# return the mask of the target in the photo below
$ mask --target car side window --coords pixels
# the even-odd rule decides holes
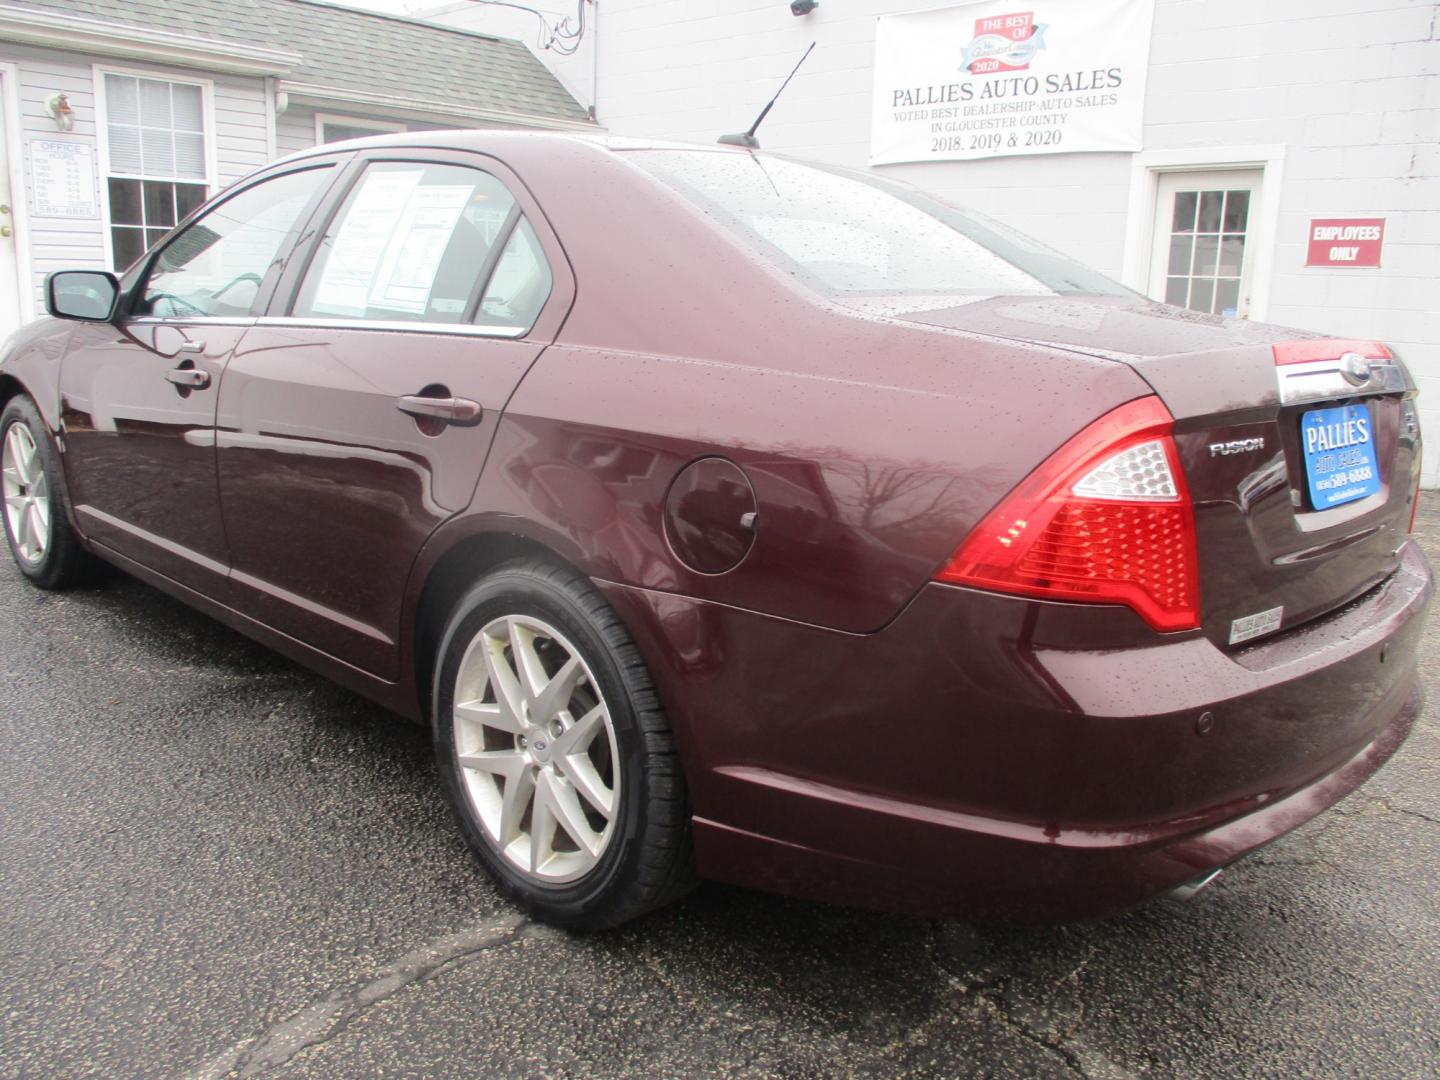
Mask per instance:
[[[514,228],[486,287],[477,321],[484,325],[528,330],[538,316],[552,289],[553,277],[538,239],[528,220],[522,218]]]
[[[287,238],[300,222],[303,213],[332,176],[332,166],[320,166],[263,180],[208,210],[166,243],[149,269],[136,314],[181,318],[201,316],[246,316],[256,314],[266,276],[282,262],[288,251]]]
[[[292,312],[295,317],[459,324],[472,309],[495,247],[511,222],[516,202],[498,178],[477,169],[455,165],[419,162],[378,162],[368,166],[335,215],[300,286]]]

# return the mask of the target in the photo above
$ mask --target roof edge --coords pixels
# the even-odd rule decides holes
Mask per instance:
[[[0,40],[61,49],[156,62],[214,72],[266,76],[287,74],[303,60],[300,54],[224,40],[177,33],[153,27],[114,22],[67,12],[0,3]]]
[[[359,8],[337,0],[293,0],[295,2],[339,11],[346,15],[361,16],[395,22],[434,31],[442,31],[467,37],[499,42],[514,41],[521,40],[445,24],[437,23],[411,16],[367,8]]]
[[[457,106],[451,102],[402,97],[283,79],[276,83],[278,113],[294,105],[327,108],[364,107],[369,113],[399,118],[450,123],[459,122],[488,122],[559,131],[580,131],[594,133],[601,130],[593,121],[535,114],[499,109],[482,109]]]

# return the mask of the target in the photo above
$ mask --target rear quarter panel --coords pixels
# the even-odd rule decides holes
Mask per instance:
[[[596,578],[706,599],[853,632],[871,631],[886,623],[930,576],[974,523],[1054,445],[1096,413],[1144,391],[1138,380],[1109,364],[1050,359],[1035,355],[1011,356],[991,345],[856,326],[834,347],[832,371],[795,372],[775,367],[564,346],[548,349],[513,398],[502,420],[476,503],[487,511],[527,522]],[[759,513],[754,544],[737,568],[722,574],[696,573],[674,556],[661,519],[669,486],[684,465],[708,454],[726,456],[745,469],[755,493]],[[981,375],[973,390],[962,371]]]
[[[496,151],[528,185],[563,245],[577,280],[574,305],[556,343],[544,352],[507,406],[473,507],[480,516],[463,530],[504,527],[544,541],[596,578],[699,597],[850,631],[871,631],[890,619],[1001,496],[1068,436],[1104,411],[1150,390],[1129,368],[1108,360],[857,313],[800,288],[621,155],[586,144],[497,136]],[[668,488],[682,466],[705,455],[727,456],[745,468],[759,502],[756,541],[738,568],[717,576],[691,572],[669,549],[660,517]]]

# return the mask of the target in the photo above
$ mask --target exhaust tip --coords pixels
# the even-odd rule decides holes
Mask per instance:
[[[1208,888],[1221,876],[1223,869],[1215,869],[1204,876],[1193,881],[1180,885],[1168,893],[1164,898],[1176,903],[1186,903]]]

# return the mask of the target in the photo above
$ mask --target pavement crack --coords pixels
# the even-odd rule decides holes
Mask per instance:
[[[485,952],[520,940],[546,929],[517,914],[452,934],[420,946],[379,970],[368,980],[332,990],[283,1020],[219,1053],[188,1075],[191,1080],[215,1080],[232,1075],[248,1078],[289,1062],[303,1052],[331,1040],[343,1031],[354,1019],[408,987],[469,962]]]
[[[992,992],[977,994],[977,1000],[1010,1029],[1023,1038],[1057,1055],[1069,1071],[1086,1080],[1090,1077],[1077,1054],[1060,1040],[1049,1037],[1034,1029],[1022,1019],[1015,1015],[1006,996],[1009,981],[1004,981]]]
[[[1440,824],[1440,820],[1430,816],[1421,811],[1394,805],[1389,798],[1377,797],[1373,800],[1380,804],[1389,812],[1415,817],[1431,824]]]
[[[1050,1035],[1036,1029],[1015,1011],[1009,996],[1015,980],[1013,975],[992,973],[979,977],[964,978],[954,972],[938,958],[933,944],[925,952],[932,968],[945,977],[962,998],[971,999],[983,1011],[1020,1037],[1059,1058],[1067,1073],[1090,1080],[1094,1069],[1097,1078],[1130,1077],[1130,1073],[1116,1062],[1087,1046],[1081,1033],[1084,1026],[1084,994],[1079,994],[1079,1015],[1058,1035]],[[1073,969],[1050,984],[1050,991],[1054,992],[1071,983],[1078,985],[1080,978],[1100,951],[1094,943],[1086,943],[1086,952]]]
[[[1074,969],[1054,983],[1054,988],[1057,989],[1065,984],[1076,980],[1086,969],[1098,951],[1097,947],[1093,944],[1086,944],[1086,954]]]
[[[1394,812],[1409,816],[1415,817],[1433,825],[1440,825],[1440,820],[1432,817],[1422,812],[1406,808],[1394,808]]]

